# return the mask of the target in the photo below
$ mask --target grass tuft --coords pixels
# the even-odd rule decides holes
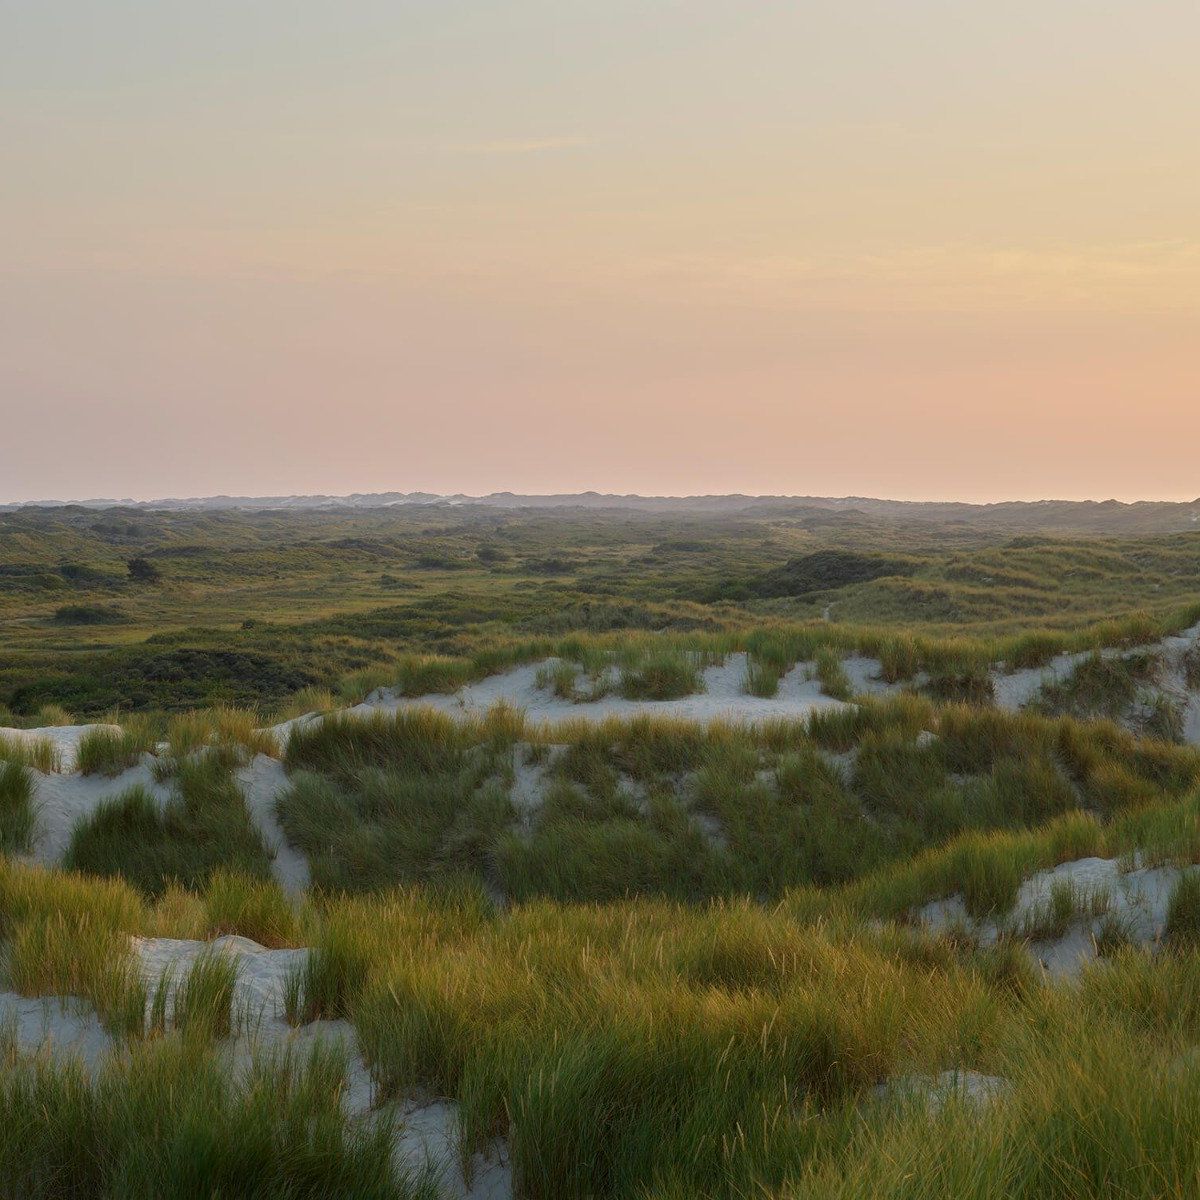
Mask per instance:
[[[1200,876],[1193,872],[1181,874],[1170,895],[1163,936],[1167,944],[1173,947],[1193,948],[1200,945]]]
[[[154,747],[156,741],[150,724],[143,720],[132,720],[119,730],[97,727],[86,732],[77,744],[76,769],[85,775],[104,775],[113,777],[137,764],[142,754]]]
[[[13,763],[33,769],[45,774],[57,772],[61,765],[59,753],[54,743],[47,738],[14,738],[0,735],[0,762]]]
[[[21,763],[12,761],[0,761],[0,852],[7,854],[27,853],[31,848],[35,823],[33,796],[33,780],[28,768]]]

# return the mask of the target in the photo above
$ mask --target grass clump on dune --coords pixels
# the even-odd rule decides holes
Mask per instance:
[[[961,1096],[935,1106],[922,1098],[858,1124],[846,1140],[826,1145],[798,1180],[772,1194],[772,1200],[861,1200],[878,1195],[901,1200],[960,1200],[965,1196],[1002,1196],[1016,1200],[1078,1200],[1082,1197],[1119,1196],[1137,1200],[1190,1195],[1200,1171],[1200,1151],[1186,1132],[1200,1116],[1200,1074],[1171,1061],[1170,1050],[1141,1035],[1118,1017],[1089,1024],[1062,1012],[1062,1003],[1051,1006],[1053,1030],[1040,1047],[1031,1038],[1012,1046],[1014,1089],[989,1103]]]
[[[337,717],[292,731],[284,758],[293,775],[291,788],[277,802],[278,817],[289,840],[308,856],[315,884],[325,889],[360,891],[466,871],[485,876],[493,871],[495,844],[515,816],[507,790],[513,778],[513,749],[524,731],[520,714],[499,705],[480,721],[459,723],[433,710],[413,709],[361,718]]]
[[[1164,940],[1172,946],[1200,947],[1200,877],[1193,873],[1187,873],[1180,876],[1170,896],[1164,932]]]
[[[156,739],[149,723],[143,720],[131,720],[119,729],[99,727],[87,731],[79,740],[76,756],[76,769],[84,775],[97,775],[115,776],[137,764],[142,754],[154,747]]]
[[[529,905],[450,937],[447,955],[434,955],[385,929],[366,939],[362,990],[351,1004],[360,1043],[386,1095],[419,1085],[458,1098],[467,1151],[507,1129],[515,1172],[526,1195],[541,1197],[639,1196],[670,1183],[667,1195],[732,1197],[783,1184],[812,1153],[814,1127],[795,1120],[796,1112],[842,1111],[890,1073],[904,1056],[960,1056],[958,1020],[984,994],[977,980],[953,968],[932,975],[868,944],[839,940],[823,929],[798,927],[746,903],[701,910],[645,901],[613,907]]]
[[[492,866],[491,850],[500,831],[510,823],[514,814],[505,790],[497,783],[483,788],[475,770],[442,776],[366,768],[356,780],[336,782],[312,773],[296,773],[291,787],[278,801],[279,820],[290,842],[307,855],[314,885],[333,891],[375,890],[399,883],[436,879],[445,874],[468,869],[487,875]]]
[[[650,652],[622,666],[618,687],[621,695],[627,699],[659,701],[677,699],[703,691],[702,657],[687,651],[664,649]]]
[[[116,1036],[137,1036],[144,1030],[146,997],[133,957],[129,934],[102,913],[54,910],[15,922],[9,946],[8,972],[14,989],[27,996],[50,995],[82,997],[92,1003],[107,1027]]]
[[[363,769],[397,767],[427,774],[455,769],[460,763],[467,744],[467,730],[451,718],[431,709],[400,709],[394,714],[376,713],[363,717],[335,714],[322,721],[292,729],[285,751],[285,762],[290,770],[308,770],[350,779]]]
[[[932,897],[962,893],[972,915],[995,917],[1009,910],[1022,880],[1046,865],[1174,837],[1198,811],[1194,793],[1110,821],[1071,811],[1033,829],[970,833],[845,885],[789,893],[775,906],[740,897],[699,905],[642,897],[597,904],[526,903],[497,909],[470,881],[323,897],[306,917],[305,939],[313,948],[288,988],[290,1019],[349,1018],[384,1101],[419,1093],[457,1101],[464,1159],[504,1135],[519,1194],[559,1200],[677,1198],[929,1196],[1103,1196],[1114,1179],[1133,1197],[1180,1194],[1198,1162],[1194,1141],[1169,1123],[1200,1115],[1196,1065],[1188,1054],[1200,1038],[1199,961],[1188,940],[1171,936],[1172,954],[1150,955],[1112,942],[1106,962],[1067,986],[1044,980],[1012,941],[982,950],[966,936],[939,938],[891,921]],[[148,902],[126,885],[0,863],[0,910],[20,987],[93,997],[117,1016],[136,1008],[105,996],[104,963],[128,961],[128,933],[167,920],[173,901]],[[577,791],[562,805],[619,807],[601,751],[653,783],[659,771],[697,761],[704,794],[770,787],[783,811],[848,800],[844,777],[793,731],[779,762],[760,778],[758,734],[718,727],[711,741],[644,722],[579,748],[558,777]],[[188,1080],[167,1073],[157,1119],[143,1149],[173,1186],[176,1106],[203,1101],[210,1141],[203,1172],[224,1161],[223,1098],[208,1074],[208,1042],[235,1026],[227,969],[202,958],[152,1041],[133,1045],[122,1071],[135,1073],[155,1055],[191,1054]],[[220,910],[272,912],[273,903],[245,880],[215,878],[188,923]],[[878,766],[936,780],[924,756],[943,754],[946,740],[901,749],[872,712]],[[295,1196],[309,1178],[371,1196],[332,1134],[308,1172],[288,1177]],[[1100,900],[1060,888],[1025,933],[1048,934],[1101,907]],[[257,1122],[291,1102],[290,1081],[267,1069]],[[58,1183],[91,1126],[76,1115],[76,1139],[54,1150]],[[0,1135],[0,1183],[28,1161]],[[314,1137],[324,1137],[319,1108],[285,1109]],[[241,1169],[256,1182],[259,1159],[241,1146]],[[330,1094],[339,1094],[341,1074],[326,1061]],[[240,1074],[217,1081],[239,1096]],[[51,1094],[39,1120],[58,1120]],[[974,1093],[972,1072],[994,1082]],[[945,1075],[966,1083],[925,1088]],[[1013,761],[1004,742],[994,768]]]
[[[972,666],[964,669],[939,672],[931,675],[925,685],[925,689],[931,697],[941,702],[964,703],[979,705],[990,705],[994,698],[994,686],[986,666]]]
[[[237,965],[233,957],[214,950],[206,950],[197,956],[185,975],[172,990],[170,1009],[172,1026],[185,1034],[211,1039],[228,1038],[234,1026],[233,998],[237,977]],[[154,1008],[165,1016],[165,993],[173,981],[164,975],[154,1000]]]
[[[1094,717],[1118,718],[1125,715],[1137,700],[1143,686],[1154,681],[1162,669],[1162,659],[1156,654],[1103,655],[1097,651],[1084,660],[1067,679],[1045,685],[1035,703],[1036,710],[1052,715],[1067,715],[1081,718]]]
[[[209,875],[203,897],[205,926],[203,936],[214,937],[226,934],[237,934],[251,939],[266,947],[296,946],[300,937],[300,920],[296,908],[274,880],[244,874],[222,866]]]
[[[6,1071],[0,1083],[0,1191],[36,1200],[97,1196],[250,1196],[281,1200],[325,1200],[333,1196],[353,1196],[373,1200],[429,1200],[433,1191],[403,1177],[392,1162],[392,1130],[388,1119],[350,1119],[340,1109],[346,1066],[337,1053],[321,1046],[306,1053],[259,1053],[246,1072],[231,1072],[221,1056],[202,1041],[172,1037],[136,1045],[127,1061],[113,1060],[91,1081],[79,1066],[34,1062]]]
[[[770,698],[777,694],[781,678],[783,673],[775,663],[759,658],[748,656],[743,689],[746,694],[761,698]]]
[[[61,765],[59,753],[53,742],[46,738],[19,738],[0,736],[0,762],[13,763],[33,769],[46,774],[58,771]]]
[[[834,699],[848,701],[853,697],[853,689],[842,662],[842,655],[829,647],[823,647],[817,653],[815,660],[815,675],[820,683],[822,692]]]
[[[0,852],[7,854],[23,853],[30,850],[35,822],[33,799],[33,780],[27,767],[18,762],[0,760]]]
[[[685,814],[669,801],[655,807],[646,818],[635,812],[609,812],[600,821],[575,811],[577,798],[560,793],[552,800],[529,840],[510,834],[503,836],[496,849],[496,875],[506,894],[516,900],[550,896],[559,901],[602,902],[639,894],[671,895],[686,899],[701,899],[723,890],[719,867],[702,833],[688,822]]]
[[[781,678],[798,662],[815,654],[817,642],[813,635],[794,632],[786,634],[769,631],[759,631],[750,635],[746,643],[747,665],[744,689],[747,694],[767,698],[776,695]]]
[[[971,831],[1028,829],[1085,807],[1107,820],[1181,794],[1200,780],[1200,755],[1192,748],[1143,742],[1115,727],[963,705],[937,707],[926,698],[908,694],[814,714],[808,722],[780,720],[753,726],[694,723],[659,717],[566,722],[549,729],[526,728],[518,713],[495,711],[482,721],[461,721],[426,709],[331,720],[294,730],[287,753],[293,787],[279,800],[279,817],[289,840],[309,857],[314,880],[324,889],[359,891],[466,874],[511,898],[603,902],[641,893],[695,900],[722,895],[779,896],[787,887],[845,882]],[[514,789],[518,769],[526,771],[520,792]]]
[[[536,684],[540,689],[549,690],[556,698],[573,701],[577,698],[576,682],[579,672],[577,664],[562,660],[539,668],[536,677]]]
[[[400,661],[395,669],[393,685],[399,694],[406,696],[416,696],[452,692],[487,672],[468,659],[433,656],[410,656]]]
[[[216,760],[201,759],[181,764],[176,777],[176,792],[164,807],[143,788],[134,788],[99,805],[92,815],[76,826],[63,862],[68,868],[104,876],[122,876],[151,897],[160,895],[173,883],[191,889],[201,889],[213,873],[221,869],[235,870],[256,878],[267,878],[272,857],[246,810],[243,795],[229,772]]]
[[[259,716],[255,711],[223,707],[175,715],[168,721],[166,738],[171,766],[201,753],[215,754],[238,764],[257,754],[276,756],[280,753],[277,739],[270,730],[262,728]]]

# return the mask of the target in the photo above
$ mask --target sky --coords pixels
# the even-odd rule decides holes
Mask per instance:
[[[1196,498],[1200,490],[1200,6],[1195,0],[796,0],[186,0],[0,0],[0,500],[395,491],[863,494],[913,499]]]

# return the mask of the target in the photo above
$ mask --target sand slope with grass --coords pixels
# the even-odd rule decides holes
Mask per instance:
[[[222,956],[234,964],[235,981],[230,1003],[231,1036],[218,1046],[231,1075],[248,1079],[262,1056],[304,1055],[323,1045],[345,1059],[341,1106],[348,1122],[387,1119],[392,1127],[392,1158],[401,1177],[430,1180],[440,1200],[512,1200],[513,1186],[506,1146],[500,1139],[470,1156],[465,1172],[459,1145],[457,1103],[422,1096],[380,1101],[369,1070],[360,1053],[353,1024],[345,1020],[314,1020],[294,1027],[284,1020],[288,980],[303,967],[311,952],[306,948],[268,949],[245,937],[224,936],[209,940],[138,937],[130,939],[147,997],[147,1020],[151,1020],[155,994],[161,987],[167,999],[160,1015],[169,1029],[174,1020],[175,1002],[198,963]],[[16,1051],[62,1064],[77,1063],[93,1078],[105,1064],[128,1054],[128,1047],[109,1033],[90,1004],[77,998],[52,996],[29,997],[0,991],[0,1017]]]
[[[75,826],[82,820],[92,815],[104,801],[117,797],[134,788],[143,789],[163,806],[170,797],[170,788],[157,781],[153,768],[154,760],[148,753],[139,764],[113,777],[62,772],[50,773],[32,771],[36,822],[32,858],[48,866],[60,862],[67,849]]]
[[[609,694],[598,699],[577,701],[562,698],[538,684],[539,673],[554,668],[559,660],[551,659],[506,671],[468,685],[449,695],[433,693],[415,697],[402,697],[387,689],[380,689],[365,702],[348,710],[354,713],[388,712],[415,706],[428,707],[455,717],[480,717],[500,702],[524,711],[530,720],[554,723],[580,719],[592,721],[650,715],[702,722],[722,720],[751,722],[804,717],[818,710],[845,707],[843,702],[822,694],[819,682],[810,677],[811,664],[799,663],[784,675],[775,696],[763,698],[745,694],[747,655],[733,652],[721,663],[703,669],[701,692],[668,700],[634,699]],[[886,690],[885,684],[873,690]]]

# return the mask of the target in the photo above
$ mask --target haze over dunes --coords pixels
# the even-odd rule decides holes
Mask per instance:
[[[5,418],[0,499],[366,491],[611,491],[878,494],[915,498],[1194,497],[1196,490],[1200,211],[1200,15],[1192,2],[957,5],[938,0],[757,6],[729,3],[515,3],[178,5],[120,1],[102,6],[8,6],[0,46],[5,188],[1,197],[0,388]]]

